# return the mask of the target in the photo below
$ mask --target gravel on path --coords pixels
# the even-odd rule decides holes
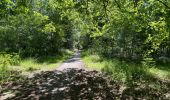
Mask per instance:
[[[74,56],[69,59],[62,64],[59,68],[56,69],[60,71],[61,71],[65,69],[72,68],[81,69],[85,69],[85,65],[81,59],[81,56],[80,51],[77,51]]]

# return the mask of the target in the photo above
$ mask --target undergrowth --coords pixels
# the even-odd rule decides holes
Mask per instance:
[[[20,54],[12,53],[4,53],[6,52],[0,53],[0,84],[2,84],[8,82],[17,80],[18,78],[21,74],[28,75],[34,71],[40,70],[41,71],[53,70],[57,68],[60,64],[61,63],[67,59],[72,55],[73,55],[73,52],[69,50],[63,50],[61,53],[52,55],[53,56],[47,56],[35,57],[31,57],[23,58],[18,55]]]
[[[165,95],[169,95],[170,83],[170,69],[168,64],[163,66],[158,65],[154,66],[148,65],[139,64],[131,62],[122,61],[114,58],[110,59],[103,58],[103,57],[96,54],[92,54],[88,52],[83,52],[82,54],[82,58],[88,68],[104,72],[104,73],[109,74],[112,78],[114,80],[121,84],[123,88],[122,91],[129,95],[137,95],[140,97],[141,94],[142,96],[142,93],[146,94],[149,96],[151,96],[150,92],[157,94]]]

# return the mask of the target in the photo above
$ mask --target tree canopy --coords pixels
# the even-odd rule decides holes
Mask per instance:
[[[77,47],[85,49],[92,48],[90,49],[106,56],[113,57],[118,57],[128,59],[143,59],[148,58],[155,59],[161,56],[169,56],[170,44],[169,45],[170,33],[170,4],[169,0],[102,0],[36,0],[2,0],[0,3],[1,7],[0,12],[1,12],[0,16],[1,18],[0,23],[0,50],[8,52],[18,52],[24,55],[37,55],[48,54],[52,53],[57,52],[62,48],[73,48]]]

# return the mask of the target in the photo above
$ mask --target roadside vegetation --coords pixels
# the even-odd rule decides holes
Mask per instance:
[[[38,71],[53,70],[57,68],[60,64],[67,59],[72,55],[76,45],[77,40],[75,39],[78,36],[74,34],[75,32],[73,28],[75,23],[72,23],[70,18],[66,15],[62,15],[64,9],[59,10],[57,5],[59,5],[54,1],[45,1],[37,0],[33,1],[25,0],[1,0],[0,3],[0,83],[5,83],[12,80],[20,74],[24,74],[28,75]]]
[[[169,83],[170,79],[170,6],[170,0],[0,0],[0,82],[5,84],[11,83],[9,82],[18,80],[21,73],[32,75],[29,73],[42,70],[53,70],[63,61],[72,55],[72,50],[79,49],[83,50],[82,58],[89,68],[101,71],[112,76],[112,78],[122,85],[122,91],[126,91],[126,94],[134,98],[138,95],[139,99],[143,99],[142,94],[147,94],[144,99],[150,98],[154,95],[155,99],[163,99],[161,97],[165,97],[170,98],[170,87]]]
[[[46,71],[54,70],[63,62],[69,58],[73,55],[73,51],[68,50],[67,50],[62,51],[59,55],[55,55],[55,54],[51,56],[44,56],[36,58],[35,57],[23,58],[19,57],[19,55],[15,54],[8,54],[4,53],[0,55],[0,66],[3,66],[0,69],[0,84],[4,84],[3,83],[12,81],[18,78],[18,76],[23,75],[28,75],[28,76],[33,73],[37,72]]]
[[[133,95],[134,97],[137,96],[141,95],[145,96],[143,98],[147,95],[149,95],[148,92],[157,93],[168,98],[169,98],[169,92],[168,92],[170,88],[170,69],[168,64],[166,65],[149,65],[136,63],[118,59],[116,58],[109,59],[97,54],[93,54],[87,51],[83,51],[85,52],[82,52],[82,58],[88,68],[92,70],[97,70],[102,72],[108,75],[111,75],[111,78],[119,83],[122,87],[122,91],[126,91],[128,95]]]
[[[170,69],[168,64],[166,65],[152,65],[138,64],[134,62],[131,62],[123,61],[119,59],[114,58],[112,59],[108,59],[103,57],[96,54],[88,54],[87,52],[83,52],[82,59],[83,57],[83,60],[87,66],[88,68],[93,69],[100,71],[103,71],[107,73],[112,75],[114,79],[115,79],[124,83],[126,83],[131,80],[132,80],[133,76],[134,77],[138,78],[136,79],[145,78],[145,74],[150,76],[146,77],[147,78],[153,77],[159,80],[164,81],[170,82]]]

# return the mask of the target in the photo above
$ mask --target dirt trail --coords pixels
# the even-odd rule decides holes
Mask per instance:
[[[53,71],[47,71],[35,74],[34,77],[30,78],[23,78],[21,82],[15,82],[11,84],[7,84],[2,86],[3,90],[0,94],[0,100],[115,100],[120,96],[118,92],[118,90],[119,86],[107,76],[104,74],[100,72],[94,71],[88,71],[83,69],[79,69],[69,68],[68,69],[60,71],[59,70]],[[9,91],[8,93],[4,92],[8,90]]]
[[[137,82],[132,83],[131,87],[123,87],[122,89],[122,84],[119,82],[112,80],[113,76],[109,76],[103,73],[102,72],[85,70],[85,67],[83,62],[81,61],[80,56],[80,52],[76,52],[74,56],[63,63],[57,70],[51,71],[43,71],[39,73],[34,74],[33,77],[18,76],[18,80],[16,81],[7,83],[2,85],[0,91],[0,100],[149,100],[169,100],[169,84],[168,87],[164,87],[163,91],[158,90],[152,87],[148,87],[148,83],[144,83],[143,85],[143,82],[135,83]],[[159,83],[157,84],[161,84],[163,83]]]
[[[60,71],[61,71],[65,69],[71,68],[84,69],[85,69],[85,65],[81,59],[80,51],[77,51],[74,56],[69,59],[62,64],[59,68],[56,69]]]

